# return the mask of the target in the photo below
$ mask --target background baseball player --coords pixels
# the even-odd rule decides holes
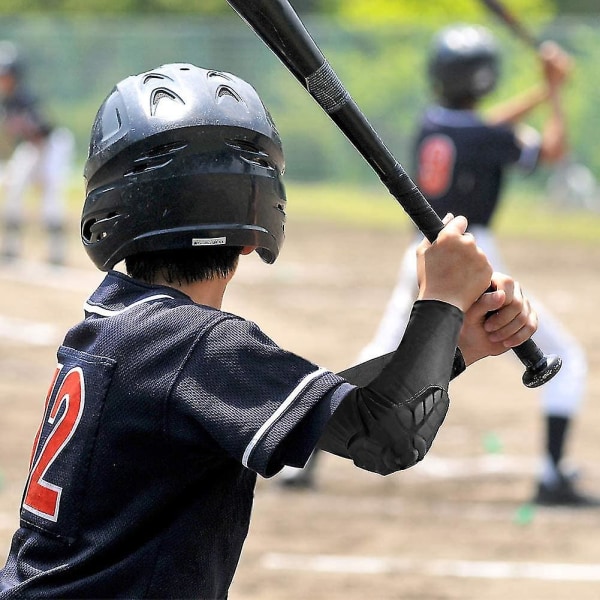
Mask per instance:
[[[223,296],[241,256],[256,250],[266,263],[275,262],[283,242],[286,201],[282,180],[284,161],[279,135],[254,88],[232,74],[172,63],[119,82],[103,103],[94,122],[85,170],[86,198],[81,221],[81,238],[94,265],[110,272],[86,303],[84,320],[69,330],[58,352],[58,365],[48,395],[43,419],[34,443],[30,472],[22,502],[20,527],[15,534],[5,568],[0,573],[0,598],[226,598],[248,529],[257,473],[268,478],[286,465],[302,466],[318,442],[325,450],[353,460],[358,467],[384,474],[407,468],[423,458],[447,414],[449,379],[480,358],[500,354],[528,339],[536,328],[536,316],[514,280],[495,272],[468,232],[464,217],[449,217],[434,246],[425,241],[419,248],[420,289],[403,341],[393,354],[337,375],[279,347],[253,323],[221,310]],[[484,327],[486,313],[496,311],[489,332]],[[128,275],[111,269],[124,260]],[[491,279],[498,291],[485,293]]]
[[[10,141],[13,151],[5,167],[2,179],[3,195],[3,222],[4,226],[1,253],[4,260],[11,260],[21,256],[27,192],[35,186],[39,189],[41,204],[41,221],[47,233],[47,261],[53,264],[62,264],[65,259],[65,187],[71,173],[74,143],[73,134],[66,128],[53,126],[42,113],[37,100],[27,87],[25,79],[25,65],[15,45],[8,41],[1,41],[0,46],[0,106],[3,131]]]
[[[449,212],[465,215],[469,222],[469,228],[494,265],[504,269],[491,229],[494,215],[498,207],[508,169],[514,167],[530,173],[541,163],[552,163],[562,159],[567,149],[566,125],[560,99],[560,91],[572,67],[570,57],[555,43],[545,42],[538,53],[544,82],[495,108],[484,118],[476,111],[481,100],[495,88],[499,75],[499,52],[496,41],[486,28],[473,25],[453,25],[444,29],[434,38],[428,68],[436,103],[427,109],[416,137],[415,151],[416,183],[439,215]],[[600,500],[576,489],[576,472],[566,470],[563,461],[569,429],[585,394],[586,362],[582,347],[536,298],[535,305],[541,322],[536,338],[541,346],[563,358],[562,372],[541,388],[545,436],[545,453],[533,499],[538,504],[549,506],[600,506]],[[417,287],[415,252],[416,240],[403,257],[394,290],[374,337],[359,355],[360,362],[391,351],[404,333]],[[304,469],[285,469],[278,480],[283,486],[312,487],[319,454],[315,454]],[[542,105],[549,110],[541,134],[520,121]]]
[[[499,53],[496,41],[488,30],[479,26],[457,25],[442,30],[435,39],[429,62],[429,75],[437,102],[425,112],[415,147],[416,182],[438,213],[450,211],[468,216],[469,228],[494,265],[504,268],[490,227],[500,200],[507,169],[515,167],[531,173],[540,163],[552,163],[563,158],[567,149],[566,125],[560,98],[561,89],[571,69],[571,60],[557,44],[546,41],[539,51],[544,83],[493,109],[484,118],[475,112],[480,100],[494,89],[499,75]],[[563,460],[569,428],[585,394],[586,360],[582,347],[536,298],[535,303],[541,321],[536,338],[541,346],[563,357],[563,368],[559,374],[541,388],[541,404],[544,416],[545,454],[533,500],[541,505],[598,506],[600,501],[576,489],[574,473],[565,470]],[[360,355],[361,360],[385,351],[402,335],[407,316],[407,307],[414,296],[416,280],[413,252],[409,249],[403,259],[396,287],[374,338]],[[520,121],[537,107],[545,107],[549,111],[540,134]]]

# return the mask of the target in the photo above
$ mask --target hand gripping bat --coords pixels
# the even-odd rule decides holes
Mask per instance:
[[[226,0],[258,36],[273,52],[334,122],[373,169],[391,194],[395,198],[422,233],[432,242],[443,228],[443,222],[399,163],[385,145],[352,98],[287,0]],[[540,386],[553,377],[560,369],[562,362],[557,355],[545,355],[533,340],[530,339],[513,349],[526,368],[522,378],[525,386],[532,388]]]

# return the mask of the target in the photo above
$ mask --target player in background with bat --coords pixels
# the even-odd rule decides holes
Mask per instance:
[[[23,496],[20,527],[15,534],[5,568],[0,571],[0,599],[31,597],[74,598],[226,598],[248,529],[257,474],[269,478],[286,465],[303,466],[316,444],[370,471],[385,474],[408,468],[424,457],[447,413],[449,380],[477,359],[502,353],[530,338],[537,326],[536,315],[512,278],[496,273],[467,230],[464,217],[448,217],[435,245],[425,242],[419,246],[419,292],[407,330],[394,355],[370,363],[366,381],[354,368],[337,375],[279,347],[254,324],[220,309],[240,256],[256,250],[266,263],[275,262],[283,242],[286,200],[282,179],[284,160],[279,134],[255,89],[234,75],[176,63],[125,79],[114,88],[96,114],[85,170],[86,196],[81,222],[81,240],[96,267],[110,271],[85,304],[85,319],[69,331],[57,353],[58,363],[32,453],[30,473]],[[124,260],[126,274],[112,270]],[[486,293],[491,280],[498,290]],[[485,322],[489,310],[498,314]]]
[[[39,191],[41,204],[41,220],[47,234],[47,261],[52,264],[64,264],[66,255],[65,238],[65,186],[71,173],[74,144],[73,134],[66,128],[53,126],[42,112],[39,103],[26,84],[24,62],[15,45],[8,41],[1,41],[0,46],[0,118],[3,134],[7,135],[13,150],[2,175],[3,211],[3,229],[1,257],[4,261],[11,261],[23,255],[22,243],[27,192],[36,185]]]
[[[416,183],[438,213],[452,212],[465,215],[469,222],[469,228],[496,268],[503,268],[491,227],[500,200],[508,170],[515,167],[529,173],[542,163],[550,164],[560,160],[567,150],[566,122],[561,104],[561,90],[572,67],[571,58],[554,42],[544,42],[538,50],[543,81],[519,96],[491,110],[485,117],[480,114],[479,102],[495,88],[499,74],[499,52],[496,41],[488,30],[480,26],[456,25],[444,29],[435,38],[429,61],[429,74],[436,102],[426,110],[415,143]],[[541,322],[536,336],[541,346],[563,357],[563,369],[541,388],[541,404],[544,419],[545,451],[533,500],[540,505],[585,507],[600,506],[598,499],[577,490],[575,476],[565,469],[563,460],[569,429],[584,397],[586,380],[586,359],[582,347],[539,302],[534,301]],[[359,356],[361,361],[389,350],[403,334],[416,286],[414,251],[411,247],[403,259],[394,291],[374,338]],[[547,116],[541,134],[521,122],[535,109],[546,110]]]

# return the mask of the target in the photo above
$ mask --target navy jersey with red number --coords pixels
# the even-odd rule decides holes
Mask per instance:
[[[434,106],[426,111],[416,138],[415,153],[415,182],[441,219],[449,212],[467,217],[470,225],[488,226],[497,206],[507,166],[517,164],[528,170],[534,169],[538,161],[539,147],[537,142],[526,145],[519,141],[510,126],[491,126],[485,123],[473,111],[455,110]]]
[[[48,392],[44,417],[34,443],[30,474],[23,497],[20,528],[14,535],[7,564],[0,574],[0,598],[226,598],[248,528],[256,475],[271,476],[286,464],[300,466],[305,462],[322,433],[328,418],[351,388],[342,378],[276,346],[256,325],[231,314],[193,303],[187,296],[171,288],[144,285],[112,271],[86,303],[86,318],[69,332],[58,352],[58,365]]]
[[[3,126],[10,137],[16,142],[27,141],[35,141],[47,136],[52,130],[52,126],[41,112],[37,98],[30,93],[24,86],[19,85],[13,92],[0,100],[0,118],[3,122]]]

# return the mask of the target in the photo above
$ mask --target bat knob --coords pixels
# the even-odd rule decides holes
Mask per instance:
[[[562,360],[559,356],[552,354],[548,355],[544,355],[536,364],[528,366],[522,377],[523,384],[529,388],[535,388],[541,386],[555,376],[559,371],[562,365]]]

